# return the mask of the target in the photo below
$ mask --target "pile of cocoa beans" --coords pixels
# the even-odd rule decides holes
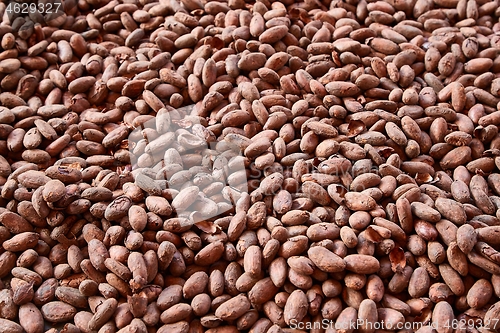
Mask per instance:
[[[500,329],[500,0],[229,0],[63,0],[60,15],[12,13],[11,2],[0,3],[0,327],[1,333],[289,333],[294,332],[333,333],[491,333]]]

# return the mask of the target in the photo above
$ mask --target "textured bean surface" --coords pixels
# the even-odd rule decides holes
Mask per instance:
[[[8,4],[0,4],[0,242],[0,332],[14,333],[291,332],[496,332],[500,326],[500,8],[498,0],[383,0],[252,1],[236,0],[64,0],[58,15],[14,14]]]

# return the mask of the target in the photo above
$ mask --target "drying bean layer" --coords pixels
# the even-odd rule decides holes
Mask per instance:
[[[500,326],[500,3],[496,0],[309,0],[303,1],[109,0],[65,0],[59,13],[13,13],[11,4],[0,4],[0,199],[0,331],[6,333],[213,333],[262,332],[367,333],[397,331],[401,333],[494,333]]]

